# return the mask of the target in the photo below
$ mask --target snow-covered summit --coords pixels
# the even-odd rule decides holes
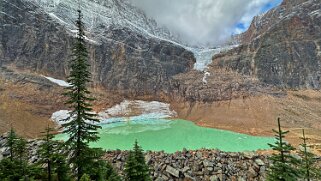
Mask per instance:
[[[31,2],[39,7],[50,16],[59,23],[67,27],[71,32],[76,29],[74,23],[77,17],[76,9],[80,8],[84,15],[84,21],[89,38],[99,42],[100,35],[105,35],[107,29],[111,27],[122,28],[126,27],[132,30],[141,34],[145,34],[147,33],[163,38],[178,41],[166,28],[158,26],[155,20],[148,18],[144,12],[140,9],[134,6],[127,0],[79,0],[79,5],[77,0],[24,0]]]

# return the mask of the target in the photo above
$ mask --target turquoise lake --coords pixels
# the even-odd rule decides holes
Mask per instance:
[[[163,150],[168,153],[172,153],[177,151],[181,151],[184,148],[193,150],[202,148],[213,149],[219,149],[223,151],[233,152],[246,151],[254,151],[260,149],[267,149],[270,147],[266,144],[274,142],[274,138],[268,137],[259,137],[246,135],[228,131],[209,128],[200,127],[191,122],[183,120],[171,120],[137,116],[138,117],[124,118],[113,118],[111,123],[101,124],[102,128],[99,132],[100,139],[97,143],[93,143],[89,146],[96,147],[100,147],[107,150],[114,150],[118,149],[123,150],[127,150],[131,149],[136,138],[144,150],[160,151]],[[63,140],[67,139],[67,135],[61,134],[56,136],[56,139],[61,139]]]

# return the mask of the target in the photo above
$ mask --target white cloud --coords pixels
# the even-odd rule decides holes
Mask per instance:
[[[204,45],[208,44],[213,45],[218,45],[225,41],[234,33],[238,33],[244,30],[235,27],[236,24],[241,23],[248,27],[251,22],[253,17],[261,12],[263,5],[276,0],[131,0],[135,5],[143,9],[147,14],[149,16],[153,17],[159,24],[167,27],[174,33],[180,36],[182,40],[195,45]]]

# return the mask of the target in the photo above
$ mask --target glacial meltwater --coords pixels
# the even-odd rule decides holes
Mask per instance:
[[[252,151],[260,149],[268,149],[268,143],[272,143],[274,139],[270,137],[259,137],[236,133],[234,132],[208,128],[200,127],[191,122],[183,120],[172,120],[157,118],[153,118],[153,116],[135,116],[137,117],[123,118],[112,118],[105,124],[101,124],[102,128],[99,132],[100,139],[98,142],[90,144],[93,147],[99,147],[108,150],[114,150],[118,149],[123,150],[128,150],[132,148],[136,138],[144,150],[160,151],[163,150],[168,153],[172,153],[177,151],[181,151],[184,148],[193,150],[202,148],[213,149],[219,149],[223,151],[235,152],[244,151]],[[56,139],[66,139],[67,135],[61,134],[56,136]]]

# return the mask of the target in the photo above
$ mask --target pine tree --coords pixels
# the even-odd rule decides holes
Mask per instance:
[[[269,145],[274,151],[278,152],[277,154],[273,154],[269,159],[271,160],[272,164],[270,168],[267,176],[267,180],[272,181],[295,181],[300,177],[299,170],[295,168],[298,163],[298,160],[291,155],[291,151],[295,150],[294,149],[290,144],[284,141],[285,135],[290,132],[288,131],[282,131],[281,129],[280,122],[280,118],[278,118],[278,131],[274,130],[272,131],[276,133],[275,137],[276,141],[275,144],[269,144]]]
[[[45,132],[41,132],[45,135],[44,136],[43,140],[44,142],[40,147],[38,151],[39,158],[40,158],[39,162],[40,164],[44,164],[46,165],[47,173],[47,177],[48,181],[51,181],[52,179],[52,173],[54,161],[55,153],[56,155],[56,150],[55,145],[57,144],[56,141],[53,141],[54,135],[51,133],[54,131],[51,127],[50,129],[49,124],[48,126],[45,130]]]
[[[302,131],[302,135],[304,135],[300,138],[304,141],[303,142],[301,145],[302,149],[303,148],[300,152],[300,154],[302,157],[302,164],[300,164],[300,169],[302,172],[303,178],[308,181],[309,181],[313,179],[321,179],[321,174],[320,170],[316,167],[316,162],[315,155],[308,150],[310,148],[307,146],[307,142],[308,138],[306,138],[304,128]]]
[[[129,152],[129,154],[127,158],[125,166],[125,170],[126,180],[129,181],[150,181],[151,179],[149,173],[149,169],[147,165],[146,164],[145,159],[143,154],[143,150],[141,148],[138,144],[137,140],[136,139],[133,150]]]
[[[92,157],[87,157],[92,154],[88,144],[90,142],[94,142],[99,139],[97,130],[101,127],[94,124],[99,121],[96,118],[96,114],[91,113],[92,111],[92,106],[90,103],[93,99],[89,97],[90,91],[86,87],[90,80],[91,76],[89,69],[88,57],[88,53],[85,45],[84,36],[85,38],[84,30],[84,26],[82,22],[82,14],[80,10],[78,10],[78,20],[76,21],[76,25],[78,29],[78,33],[76,39],[73,50],[73,58],[70,62],[70,67],[71,69],[70,74],[67,80],[70,85],[64,95],[68,97],[68,101],[66,102],[72,110],[68,119],[69,123],[63,124],[64,129],[64,133],[69,134],[69,139],[65,142],[71,152],[71,156],[70,161],[75,167],[77,174],[77,179],[78,181],[85,172],[84,168],[88,161],[92,160]]]
[[[10,156],[10,160],[13,161],[14,155],[14,148],[15,142],[17,138],[17,136],[13,128],[11,128],[10,132],[9,132],[7,141],[6,146],[7,147],[9,148]]]

